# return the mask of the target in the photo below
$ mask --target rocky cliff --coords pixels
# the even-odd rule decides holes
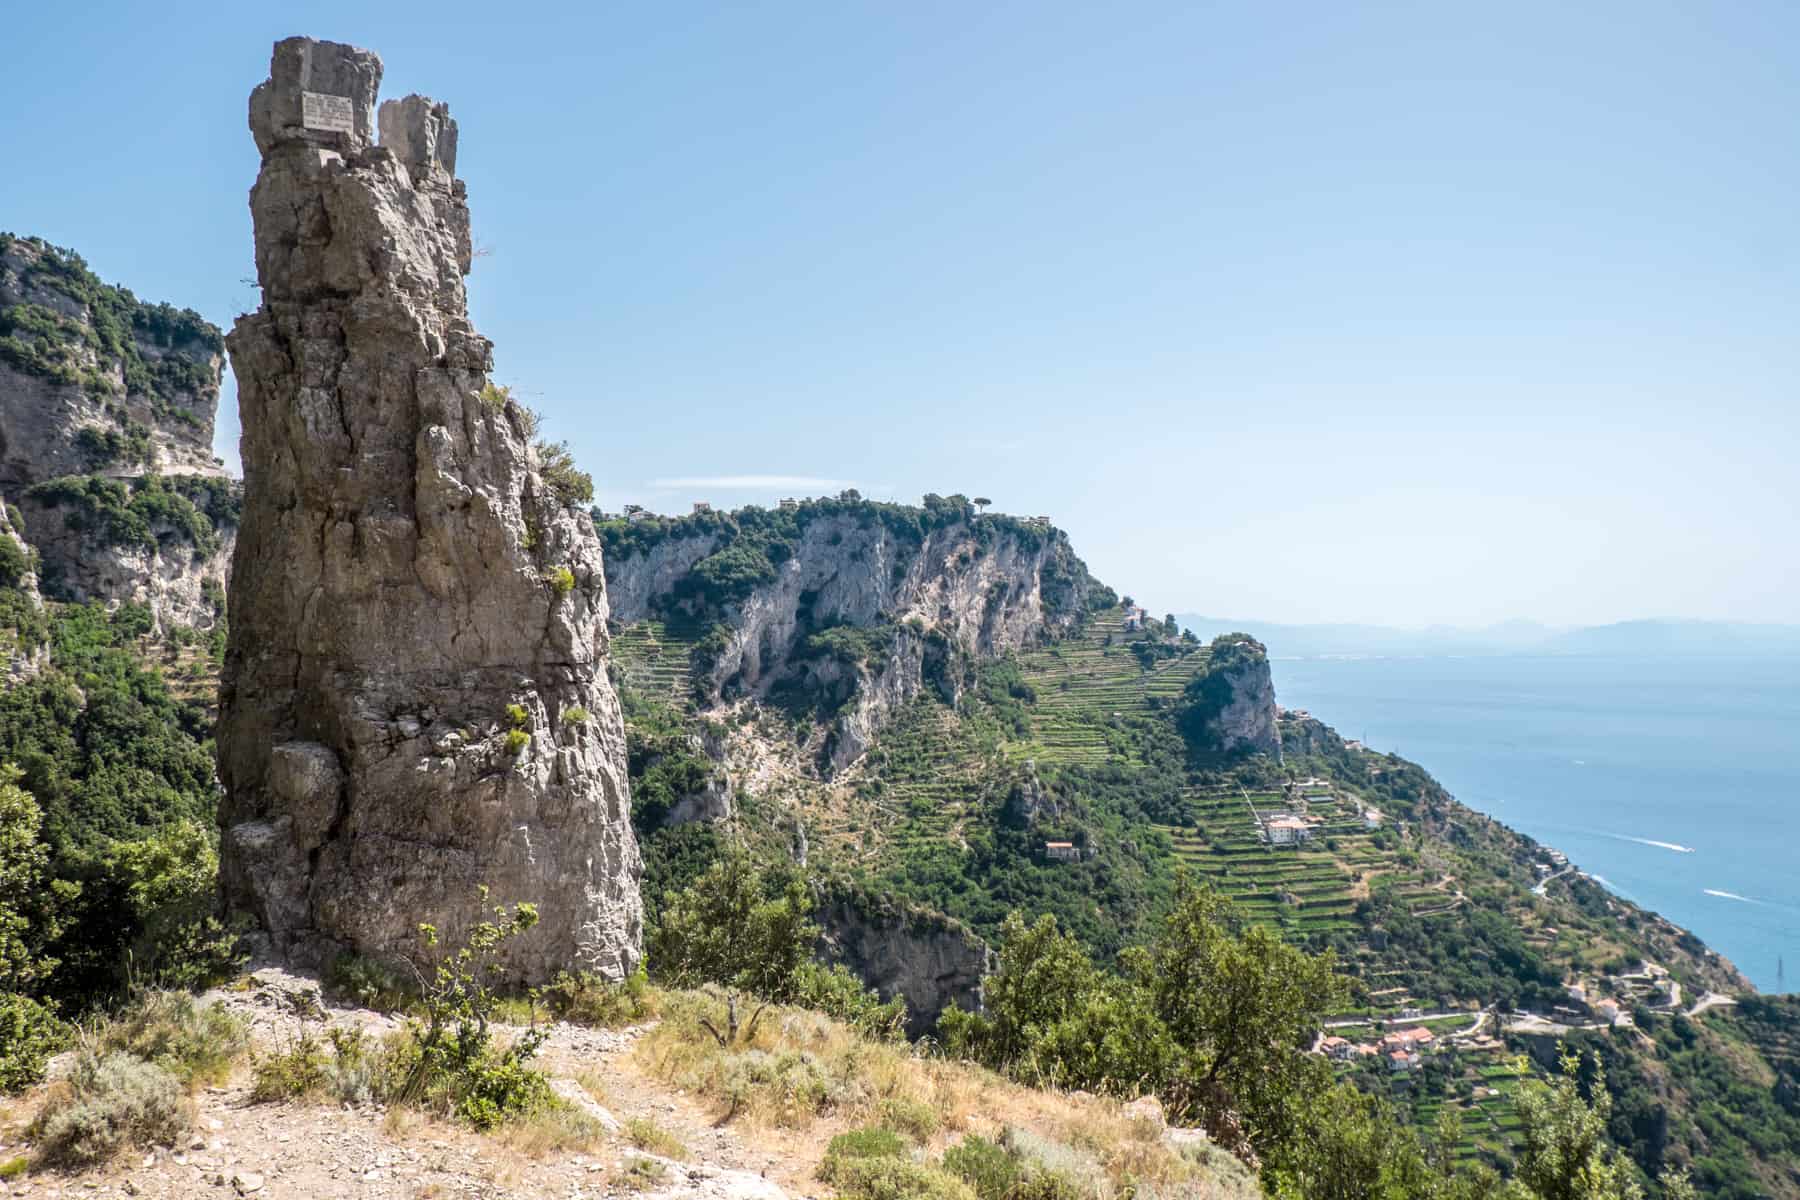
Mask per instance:
[[[1282,748],[1276,700],[1265,647],[1245,634],[1226,634],[1213,640],[1207,669],[1187,686],[1180,721],[1185,736],[1199,750],[1228,754],[1261,753],[1280,759]]]
[[[458,133],[445,105],[414,95],[376,107],[381,59],[352,46],[295,38],[276,44],[268,79],[251,93],[250,127],[263,162],[250,199],[263,304],[227,338],[242,410],[245,501],[235,558],[218,740],[222,783],[222,886],[229,906],[254,915],[278,950],[311,962],[343,949],[384,956],[415,950],[417,924],[429,921],[453,942],[488,902],[535,902],[542,921],[510,946],[507,967],[517,979],[541,980],[564,966],[619,977],[640,957],[639,857],[628,820],[623,722],[605,670],[607,598],[600,546],[588,515],[568,506],[540,475],[526,413],[487,380],[492,348],[469,324],[463,286],[472,255],[465,187],[455,176]]]
[[[822,885],[815,915],[822,929],[820,954],[829,961],[843,964],[885,1000],[897,995],[906,999],[908,1032],[917,1038],[933,1030],[942,1011],[953,1005],[972,1010],[979,1010],[983,977],[994,965],[986,942],[961,923],[921,906],[877,898],[850,886]]]
[[[822,759],[829,771],[859,759],[892,715],[928,685],[954,703],[973,663],[1052,638],[1077,626],[1108,591],[1093,581],[1063,535],[1047,523],[979,513],[961,497],[931,497],[921,509],[849,499],[810,501],[785,510],[698,515],[673,522],[609,522],[608,586],[614,598],[613,619],[622,625],[659,616],[711,624],[712,634],[701,650],[701,692],[715,699],[803,700],[830,728]]]
[[[129,291],[102,283],[75,253],[29,238],[0,235],[0,492],[22,512],[22,534],[40,556],[43,590],[56,599],[145,605],[159,629],[175,624],[209,629],[219,614],[236,520],[236,498],[211,450],[224,350],[220,331],[192,311],[140,302]]]
[[[10,507],[0,502],[0,681],[11,687],[38,674],[49,662],[47,631],[42,620],[43,604],[37,588],[36,556],[15,527]]]

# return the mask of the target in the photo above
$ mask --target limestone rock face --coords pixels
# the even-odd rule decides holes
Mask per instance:
[[[94,521],[84,507],[57,500],[54,493],[28,490],[19,501],[31,542],[40,555],[46,588],[53,598],[73,602],[99,601],[111,609],[128,602],[149,608],[156,628],[166,633],[172,625],[210,631],[221,616],[237,526],[221,520],[204,544],[196,544],[185,529],[160,518],[149,523],[149,540],[122,542],[109,535],[106,524]]]
[[[1189,710],[1184,720],[1204,747],[1226,753],[1264,753],[1280,758],[1282,746],[1274,688],[1265,647],[1245,634],[1227,634],[1213,640],[1208,670],[1189,686]]]
[[[1024,536],[971,516],[909,539],[869,516],[847,513],[808,521],[772,580],[724,607],[723,622],[730,634],[706,673],[705,690],[723,698],[745,695],[761,698],[778,688],[797,687],[808,694],[833,697],[840,705],[823,765],[834,772],[860,759],[889,720],[926,686],[937,685],[953,701],[962,683],[962,668],[1076,628],[1086,614],[1090,579],[1062,533],[1047,529]],[[663,539],[645,551],[606,563],[614,617],[621,625],[647,619],[669,609],[696,565],[722,545],[719,536],[709,532]],[[839,625],[882,632],[880,652],[858,662],[804,652],[809,633]]]
[[[225,474],[211,451],[223,360],[219,330],[192,312],[142,303],[128,292],[101,283],[77,256],[33,238],[0,235],[0,329],[11,343],[0,347],[0,490],[11,495],[36,482],[65,475]]]
[[[451,942],[479,915],[479,888],[495,903],[535,902],[541,923],[508,946],[507,968],[520,980],[542,980],[563,967],[621,977],[641,956],[640,860],[629,822],[623,724],[605,669],[607,601],[600,546],[587,513],[563,504],[539,477],[525,412],[487,385],[492,348],[468,322],[463,281],[471,262],[465,185],[454,177],[457,132],[445,106],[416,96],[376,106],[380,58],[350,46],[294,37],[275,45],[270,76],[250,97],[250,126],[263,161],[251,198],[262,308],[238,321],[227,341],[240,392],[246,499],[235,554],[218,741],[222,784],[222,884],[229,906],[258,918],[277,950],[311,963],[344,949],[384,956],[417,950],[416,925],[429,921]]]
[[[24,610],[21,617],[39,614],[43,608],[30,549],[13,525],[6,505],[0,503],[0,590],[16,592],[13,602]],[[11,622],[0,619],[0,681],[11,687],[33,677],[49,664],[49,648],[38,631],[30,628],[31,620],[18,620],[19,629]]]
[[[41,590],[52,599],[145,605],[160,630],[176,624],[208,630],[220,614],[235,524],[234,488],[211,452],[224,349],[219,330],[191,311],[141,302],[128,291],[99,281],[76,254],[34,238],[0,235],[0,493],[21,511],[20,534],[39,554]]]
[[[906,999],[909,1033],[919,1037],[934,1028],[941,1013],[952,1004],[970,1010],[980,1009],[982,979],[995,966],[988,945],[974,932],[943,914],[905,906],[843,888],[821,897],[815,915],[822,928],[820,949],[830,961],[842,963],[885,1000],[897,995]]]

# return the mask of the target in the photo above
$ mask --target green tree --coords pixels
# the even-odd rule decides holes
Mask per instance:
[[[27,990],[47,977],[57,963],[43,954],[43,947],[59,933],[51,890],[47,885],[49,850],[39,839],[41,813],[33,797],[17,785],[22,773],[10,765],[0,765],[0,992]]]
[[[733,846],[692,884],[669,900],[649,944],[651,968],[661,977],[682,987],[712,982],[746,990],[769,1000],[789,1000],[799,968],[807,961],[820,929],[809,918],[813,901],[803,882],[792,871],[770,876],[760,871],[747,851]]]
[[[1290,1140],[1273,1153],[1265,1167],[1264,1180],[1275,1200],[1422,1200],[1432,1194],[1432,1175],[1416,1136],[1399,1124],[1385,1102],[1365,1095],[1349,1084],[1340,1084],[1309,1095],[1299,1109],[1308,1135]]]
[[[1516,1101],[1523,1128],[1523,1149],[1518,1162],[1518,1179],[1542,1200],[1639,1200],[1642,1194],[1631,1163],[1610,1145],[1606,1132],[1612,1104],[1599,1060],[1595,1058],[1591,1103],[1583,1097],[1579,1079],[1581,1063],[1576,1054],[1565,1050],[1560,1059],[1561,1076],[1550,1083],[1531,1081],[1520,1088]]]
[[[1327,1071],[1321,1059],[1303,1052],[1325,1015],[1340,1004],[1346,992],[1331,951],[1313,956],[1289,945],[1264,925],[1239,928],[1227,902],[1210,888],[1197,888],[1184,878],[1163,932],[1150,952],[1133,955],[1128,968],[1136,975],[1186,1060],[1166,1100],[1223,1135],[1234,1120],[1246,1122],[1243,1132],[1256,1145],[1281,1140],[1293,1131],[1292,1100],[1304,1091],[1321,1087]]]

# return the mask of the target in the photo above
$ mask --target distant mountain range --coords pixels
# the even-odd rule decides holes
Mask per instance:
[[[1264,643],[1273,657],[1495,655],[1499,654],[1731,656],[1800,655],[1800,626],[1675,619],[1643,619],[1589,627],[1559,628],[1521,620],[1474,628],[1435,626],[1411,629],[1349,623],[1298,624],[1177,614],[1177,622],[1203,639],[1234,630],[1248,633]]]

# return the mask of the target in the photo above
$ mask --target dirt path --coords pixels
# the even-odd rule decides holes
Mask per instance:
[[[631,1161],[649,1156],[633,1147],[629,1122],[651,1121],[683,1147],[674,1159],[660,1159],[661,1178],[639,1193],[645,1200],[775,1200],[819,1190],[811,1178],[818,1156],[816,1132],[803,1138],[788,1131],[754,1130],[754,1144],[691,1098],[647,1075],[634,1051],[644,1028],[605,1031],[557,1024],[540,1054],[540,1064],[559,1089],[617,1130],[588,1152],[544,1151],[518,1138],[480,1135],[462,1124],[427,1119],[407,1110],[304,1103],[256,1104],[251,1101],[252,1069],[243,1063],[228,1083],[196,1093],[194,1131],[173,1149],[128,1153],[106,1167],[73,1174],[46,1173],[0,1182],[0,1196],[50,1200],[137,1198],[148,1200],[253,1197],[258,1200],[593,1200],[617,1191]],[[368,1010],[318,1005],[316,983],[283,971],[265,968],[247,993],[215,993],[213,998],[248,1019],[257,1052],[279,1052],[304,1031],[319,1035],[330,1025],[355,1025],[378,1038],[398,1022]],[[30,1096],[0,1109],[0,1161],[25,1151],[21,1132],[36,1103]]]

